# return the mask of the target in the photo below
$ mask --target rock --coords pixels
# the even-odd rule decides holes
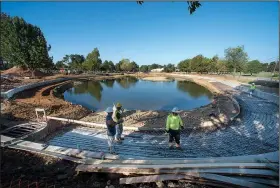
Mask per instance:
[[[157,187],[159,188],[163,188],[164,187],[164,183],[161,181],[157,182],[156,183]]]
[[[168,185],[168,187],[176,187],[176,186],[173,182],[169,182]]]

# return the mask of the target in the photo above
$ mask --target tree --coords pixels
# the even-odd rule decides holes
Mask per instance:
[[[274,61],[272,62],[270,62],[268,68],[268,72],[272,72],[277,71],[278,73],[279,69],[279,61],[276,66],[276,62]]]
[[[237,70],[238,71],[241,73],[241,72],[244,68],[245,63],[248,61],[248,55],[244,50],[244,46],[238,46],[235,48],[229,48],[225,50],[225,57],[228,63],[229,63],[229,67],[233,69],[234,71],[235,74]]]
[[[132,67],[132,71],[135,72],[139,71],[139,66],[135,63],[137,62],[132,61],[131,63]]]
[[[101,66],[101,70],[104,71],[113,72],[115,70],[115,66],[113,62],[111,61],[109,61],[105,60]]]
[[[190,13],[191,14],[196,11],[196,9],[200,7],[202,5],[197,1],[187,1],[188,5],[188,9]],[[145,2],[143,1],[136,1],[138,5],[139,4],[141,5]]]
[[[120,72],[121,71],[121,67],[122,61],[119,61],[119,63],[116,63],[115,68],[117,72]]]
[[[216,66],[218,74],[222,74],[228,72],[227,64],[225,60],[218,60],[218,61]]]
[[[191,72],[191,59],[187,59],[179,62],[177,67],[178,67],[181,72]]]
[[[167,72],[174,72],[175,70],[175,65],[173,64],[169,64],[165,66],[164,65],[164,70],[162,71]]]
[[[202,55],[198,55],[194,57],[193,59],[192,57],[191,64],[192,71],[193,71],[201,73],[204,72],[205,67],[203,67],[204,65],[203,66],[204,62],[204,56]]]
[[[56,68],[59,69],[67,67],[66,66],[63,61],[57,61],[55,65]]]
[[[129,62],[131,61],[128,59],[123,59],[122,58],[120,67],[122,71],[132,71],[133,69],[133,64]]]
[[[98,57],[100,57],[100,54],[98,48],[94,48],[94,49],[91,53],[90,52],[87,56],[85,61],[83,65],[86,69],[91,71],[94,70],[92,71],[97,71],[99,70],[102,63],[102,60]]]
[[[68,63],[71,68],[81,70],[82,68],[82,64],[84,63],[85,59],[83,55],[76,54],[72,54],[69,56],[70,62]]]
[[[219,59],[220,58],[216,55],[211,59],[210,59],[207,67],[207,71],[210,72],[215,72],[215,74],[218,70],[217,66]]]
[[[251,77],[254,72],[255,74],[261,72],[262,70],[262,64],[257,60],[253,60],[249,62],[246,64],[246,67],[245,72],[247,72],[251,74]]]
[[[149,69],[148,65],[141,65],[140,67],[140,71],[143,72],[148,72],[149,70]]]
[[[4,13],[1,13],[1,52],[0,56],[7,62],[20,67],[27,68],[32,71],[34,76],[34,70],[40,68],[48,68],[53,65],[52,60],[48,53],[52,47],[47,44],[46,40],[42,32],[39,27],[33,25],[26,22],[23,18],[17,17],[11,17]]]

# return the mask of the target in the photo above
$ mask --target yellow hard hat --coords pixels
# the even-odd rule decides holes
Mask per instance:
[[[122,106],[119,102],[118,104],[117,102],[116,107],[122,107]]]

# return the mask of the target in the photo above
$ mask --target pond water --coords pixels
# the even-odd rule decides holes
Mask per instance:
[[[179,81],[157,82],[141,80],[134,77],[124,77],[122,78],[113,80],[93,81],[87,81],[73,87],[64,92],[64,99],[75,104],[79,104],[89,109],[96,111],[102,111],[115,103],[120,102],[126,110],[170,110],[175,106],[182,110],[188,110],[202,106],[210,103],[212,96],[211,92],[205,88],[192,82],[186,81]]]

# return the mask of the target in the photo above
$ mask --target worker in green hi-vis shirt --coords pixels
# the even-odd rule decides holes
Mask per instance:
[[[177,107],[175,107],[172,109],[172,113],[168,115],[166,123],[166,132],[169,133],[169,148],[172,149],[173,147],[173,141],[175,140],[177,149],[181,149],[180,142],[180,133],[182,129],[184,129],[182,120],[179,114],[178,115],[179,111]]]
[[[251,97],[256,88],[255,82],[254,84],[253,82],[250,86],[250,91],[249,96]]]

